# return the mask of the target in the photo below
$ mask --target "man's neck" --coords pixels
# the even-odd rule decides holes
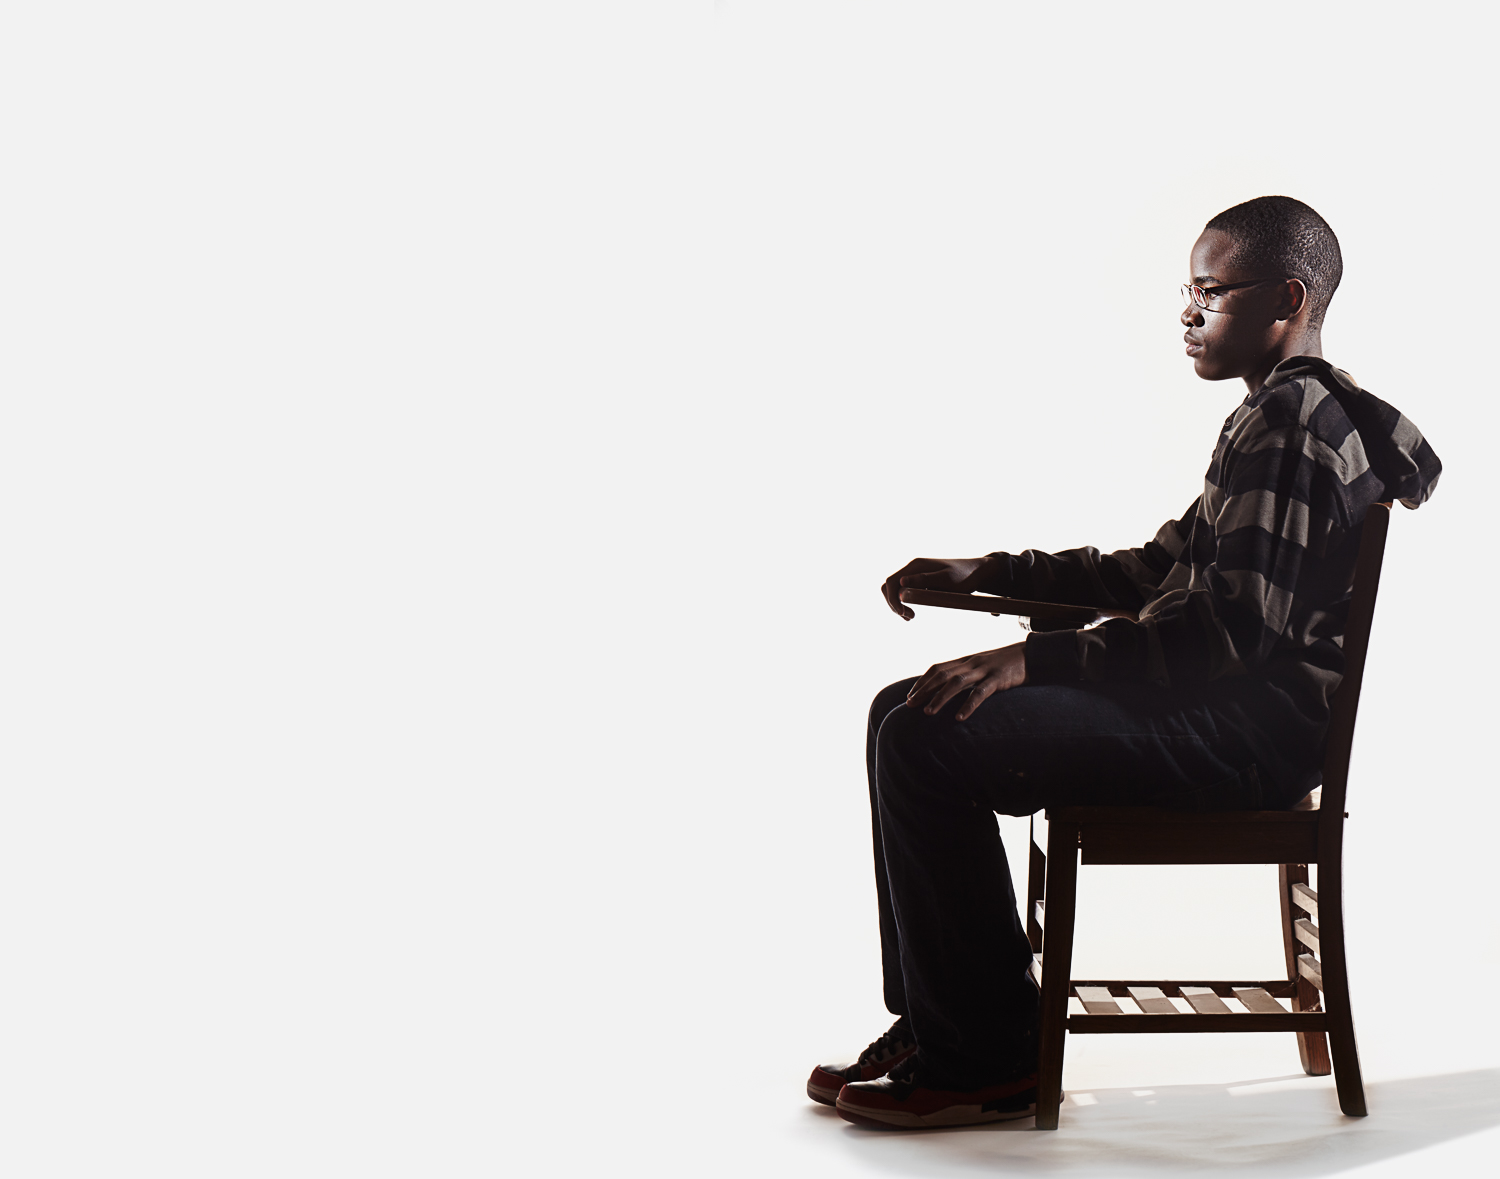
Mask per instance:
[[[1246,374],[1243,379],[1251,395],[1260,390],[1274,368],[1288,358],[1295,356],[1308,356],[1322,359],[1320,331],[1311,331],[1284,342],[1282,346],[1267,354],[1255,371]]]

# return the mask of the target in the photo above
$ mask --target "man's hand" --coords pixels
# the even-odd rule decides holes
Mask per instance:
[[[905,620],[912,620],[914,612],[898,599],[901,588],[920,588],[961,593],[973,592],[987,563],[987,558],[959,559],[940,559],[918,558],[887,578],[881,589],[891,609]]]
[[[1019,643],[1007,647],[971,655],[931,667],[910,690],[906,703],[931,715],[939,711],[965,689],[969,689],[969,697],[956,713],[955,720],[964,721],[992,694],[1024,684],[1026,678],[1025,643]]]

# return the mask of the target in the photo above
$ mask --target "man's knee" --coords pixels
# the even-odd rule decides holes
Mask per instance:
[[[888,769],[930,774],[932,768],[943,760],[935,755],[942,742],[943,731],[952,725],[951,718],[928,715],[920,709],[906,706],[904,692],[896,706],[888,710],[880,721],[876,740],[877,760]]]
[[[874,699],[870,710],[869,721],[872,731],[878,732],[885,718],[898,708],[904,707],[907,696],[915,681],[914,677],[887,686],[878,693]]]
[[[884,715],[875,740],[880,790],[913,796],[939,796],[961,798],[968,804],[1009,814],[1029,814],[1040,805],[1036,797],[1038,782],[1027,773],[1028,760],[1004,738],[976,743],[953,716],[955,709],[951,706],[932,716],[903,704]]]

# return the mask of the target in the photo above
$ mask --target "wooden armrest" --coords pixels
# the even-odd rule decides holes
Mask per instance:
[[[913,588],[900,590],[899,598],[906,603],[1000,614],[1024,616],[1047,621],[1072,622],[1083,626],[1104,618],[1122,617],[1133,618],[1128,612],[1046,602],[1042,602],[979,594],[966,594]]]

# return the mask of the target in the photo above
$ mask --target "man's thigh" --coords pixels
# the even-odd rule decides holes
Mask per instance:
[[[1212,708],[1199,699],[1149,687],[1128,688],[1060,685],[1023,686],[991,696],[966,722],[953,720],[957,701],[933,716],[903,706],[891,709],[880,723],[876,762],[886,761],[880,788],[947,792],[1006,814],[1023,815],[1051,805],[1172,805],[1242,781],[1254,755],[1240,735],[1221,725]]]

